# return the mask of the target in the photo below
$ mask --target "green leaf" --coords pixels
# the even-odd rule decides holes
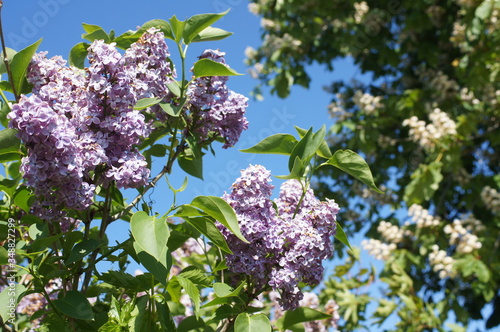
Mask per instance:
[[[323,140],[320,145],[318,150],[316,152],[317,155],[321,157],[326,159],[330,159],[332,156],[332,154],[326,140]],[[299,135],[301,139],[307,134],[308,130],[295,126],[295,128],[299,134]]]
[[[88,49],[90,46],[90,44],[83,42],[76,44],[71,50],[69,56],[69,64],[72,66],[82,69],[84,69],[85,65],[85,61],[88,54]]]
[[[183,170],[188,174],[203,180],[203,159],[201,158],[196,158],[192,156],[180,156],[178,159],[178,163],[182,170]]]
[[[214,283],[213,288],[214,291],[216,295],[220,298],[231,297],[238,296],[242,289],[243,289],[244,284],[243,282],[235,289],[234,289],[230,286],[228,284],[222,283]]]
[[[17,305],[21,299],[21,295],[26,291],[26,287],[21,284],[17,283],[12,288],[7,284],[0,294],[0,316],[3,320],[5,322],[11,318],[10,313],[10,308],[17,308]],[[15,293],[14,298],[12,293]]]
[[[155,258],[150,254],[143,250],[143,248],[139,246],[137,242],[134,242],[133,246],[138,258],[140,263],[161,283],[165,286],[167,285],[168,274],[172,265],[172,259],[170,251],[167,249],[159,259]]]
[[[235,321],[235,326],[234,324],[235,331],[242,332],[268,332],[272,331],[272,327],[270,321],[268,317],[262,313],[257,314],[250,316],[248,313],[244,312],[238,315]]]
[[[170,103],[163,102],[159,104],[162,109],[163,110],[170,116],[175,117],[179,117],[183,109],[184,105],[173,105]]]
[[[10,63],[12,75],[13,87],[16,89],[17,93],[21,93],[23,85],[25,81],[28,67],[32,59],[42,40],[42,38],[36,42],[20,51],[14,55],[11,63]]]
[[[130,224],[132,234],[136,242],[143,250],[159,260],[163,258],[168,249],[167,244],[169,236],[169,229],[165,218],[158,219],[155,217],[150,217],[144,211],[139,211],[134,214],[131,219]]]
[[[20,139],[16,136],[17,132],[17,130],[10,128],[8,128],[1,131],[0,132],[0,154],[5,154],[15,152],[19,153],[19,150],[21,143]]]
[[[215,41],[221,40],[226,38],[232,35],[233,33],[222,29],[216,28],[209,26],[195,36],[191,42]]]
[[[246,243],[249,243],[240,232],[238,221],[236,214],[234,210],[226,201],[219,197],[213,196],[198,196],[193,199],[191,205],[198,208],[206,213],[218,221],[222,224],[235,235],[241,240]]]
[[[279,133],[270,136],[264,139],[252,147],[245,149],[239,151],[249,153],[272,154],[276,154],[289,155],[292,153],[293,149],[298,142],[294,136],[289,134],[283,134]]]
[[[283,317],[279,319],[276,323],[276,325],[280,330],[284,330],[296,324],[306,322],[318,320],[322,320],[331,318],[331,315],[309,308],[305,307],[300,307],[294,310],[287,310]]]
[[[239,73],[234,70],[221,63],[219,63],[209,59],[199,59],[194,65],[193,69],[193,73],[196,78],[210,76],[227,76],[244,75]]]
[[[338,222],[337,220],[336,223],[336,231],[335,238],[336,238],[350,249],[353,250],[349,242],[348,238],[343,229]]]
[[[225,10],[227,11],[221,13],[215,14],[210,13],[204,14],[195,15],[189,18],[185,23],[183,31],[183,35],[184,43],[188,44],[201,32],[221,18],[229,12],[229,10]]]
[[[475,12],[475,16],[480,19],[484,21],[488,19],[491,15],[494,7],[494,2],[492,1],[484,1],[476,8]]]
[[[213,331],[215,330],[209,328],[201,317],[191,316],[189,316],[182,320],[179,324],[177,331],[182,331],[209,332]]]
[[[101,242],[95,239],[87,239],[75,245],[71,251],[70,255],[66,261],[65,263],[70,264],[82,259],[96,249],[101,245]]]
[[[142,110],[149,107],[157,104],[161,102],[162,98],[143,98],[139,100],[138,100],[134,107],[134,110]]]
[[[139,288],[140,285],[138,280],[133,276],[125,272],[109,270],[109,271],[102,274],[100,278],[102,281],[117,287],[122,288],[133,290]]]
[[[153,27],[160,29],[163,33],[165,37],[170,39],[175,40],[175,37],[173,33],[171,25],[166,21],[164,20],[158,19],[154,19],[143,24],[140,30],[139,31],[143,32]]]
[[[331,165],[336,167],[347,173],[360,181],[368,186],[372,189],[379,193],[384,193],[376,187],[374,182],[372,174],[368,165],[363,158],[356,153],[350,150],[337,150],[334,154],[327,162],[320,165],[320,166],[327,165]]]
[[[406,186],[403,199],[410,206],[413,204],[418,204],[431,199],[435,192],[439,188],[439,184],[443,178],[441,172],[442,162],[433,162],[428,165],[422,164],[419,167],[411,176],[411,182]]]
[[[318,132],[314,133],[313,132],[311,127],[304,136],[294,147],[289,159],[289,170],[291,171],[294,165],[297,155],[301,159],[304,165],[305,166],[309,164],[311,159],[315,155],[321,144],[324,140],[326,133],[326,126],[322,126]]]
[[[0,75],[3,74],[7,73],[7,70],[5,64],[5,59],[3,55],[3,52],[1,52],[0,55]],[[7,59],[9,63],[11,62],[14,56],[17,52],[14,50],[10,48],[6,47]]]
[[[286,98],[290,93],[290,88],[293,83],[294,80],[292,75],[289,71],[285,70],[283,70],[272,80],[271,84],[274,85],[274,89],[277,93],[280,98]]]
[[[172,29],[172,35],[177,43],[181,43],[180,42],[183,36],[184,27],[186,23],[187,22],[178,20],[175,15],[168,21],[170,21],[170,25]]]
[[[68,316],[78,319],[89,320],[93,319],[94,317],[92,310],[92,307],[87,299],[83,294],[78,291],[68,291],[62,299],[58,299],[53,301],[54,306],[61,312]]]
[[[229,248],[225,239],[213,222],[207,218],[203,217],[184,217],[183,219],[192,226],[198,231],[202,234],[206,236],[212,243],[225,252],[232,255],[232,251]]]
[[[195,284],[204,286],[205,287],[211,287],[212,283],[210,279],[205,273],[206,272],[202,270],[193,266],[189,266],[180,272],[178,275],[184,278],[188,279]]]
[[[14,196],[14,203],[24,211],[29,214],[30,209],[30,205],[31,205],[29,201],[33,196],[30,191],[25,187],[21,187],[16,193]]]
[[[300,180],[304,175],[306,171],[306,166],[299,156],[295,156],[295,161],[289,175],[276,176],[277,178],[285,180],[294,179]]]
[[[176,332],[177,330],[172,316],[169,308],[168,304],[169,303],[156,301],[156,307],[158,314],[159,321],[163,330],[163,331]]]
[[[182,96],[181,95],[180,83],[181,85],[182,83],[175,81],[173,81],[169,83],[168,82],[167,86],[170,91],[171,92],[178,97]]]
[[[88,40],[92,42],[95,40],[104,40],[105,43],[110,43],[111,40],[110,37],[100,26],[83,23],[82,22],[82,26],[86,33],[82,34],[80,38]]]
[[[200,305],[200,292],[194,283],[190,280],[179,275],[177,275],[176,278],[179,283],[189,296],[192,301],[193,301],[195,314],[199,311]]]
[[[8,253],[7,249],[4,248],[6,247],[0,246],[0,265],[8,265],[9,254]]]
[[[8,81],[0,81],[0,90],[6,91],[11,93],[13,92],[11,83]]]

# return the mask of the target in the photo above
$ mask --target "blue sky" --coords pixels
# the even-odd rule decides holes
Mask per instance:
[[[66,59],[72,46],[82,41],[80,36],[83,32],[81,22],[100,25],[107,31],[114,29],[118,35],[128,30],[133,29],[152,19],[167,19],[174,15],[182,20],[196,14],[211,12],[221,12],[230,8],[229,14],[214,25],[235,34],[223,41],[194,44],[190,47],[188,54],[188,66],[205,48],[218,48],[226,53],[226,60],[229,65],[240,73],[246,73],[246,67],[243,62],[245,47],[250,46],[257,47],[260,43],[260,19],[247,11],[247,0],[169,1],[150,0],[138,1],[125,0],[119,1],[44,0],[34,1],[4,0],[4,7],[2,11],[3,25],[7,46],[19,50],[43,37],[39,51],[49,51],[49,56],[61,55]],[[260,102],[250,99],[247,114],[250,125],[248,130],[242,134],[240,141],[234,149],[222,150],[221,145],[215,144],[216,157],[207,154],[204,163],[205,181],[190,178],[187,190],[179,195],[177,203],[187,203],[196,195],[222,195],[239,175],[239,171],[251,164],[262,164],[275,175],[287,174],[287,158],[282,156],[254,155],[240,153],[238,149],[248,148],[267,136],[278,132],[295,134],[294,125],[306,128],[313,126],[316,130],[324,124],[328,127],[333,124],[327,113],[326,107],[331,97],[323,90],[323,86],[336,79],[348,80],[355,78],[362,81],[367,79],[347,60],[336,64],[334,73],[328,73],[320,66],[311,66],[309,71],[313,79],[309,90],[294,87],[289,98],[283,100],[264,92],[264,101]],[[171,195],[163,180],[151,196],[156,211],[162,214],[171,203]],[[248,75],[231,78],[228,83],[229,88],[237,92],[248,96],[257,82]],[[128,232],[128,224],[117,222],[110,226],[111,239],[124,239]],[[180,187],[185,175],[178,168],[168,180],[176,187]],[[167,39],[174,62],[178,63],[175,45]],[[364,265],[370,264],[368,255],[363,255]],[[160,160],[153,171],[162,167]],[[134,192],[130,190],[127,196],[132,197]],[[359,244],[360,238],[354,240],[354,244]],[[276,178],[275,185],[280,185]],[[381,263],[376,263],[380,270]]]

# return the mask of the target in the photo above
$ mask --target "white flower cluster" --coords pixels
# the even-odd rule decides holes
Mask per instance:
[[[261,27],[266,30],[271,30],[275,28],[276,27],[276,23],[272,20],[264,18],[262,18],[260,22]]]
[[[433,112],[429,116],[432,122],[433,123],[427,124],[423,120],[419,120],[416,116],[412,116],[412,117],[403,121],[403,126],[410,126],[409,134],[412,140],[419,143],[424,149],[433,149],[436,141],[443,137],[456,135],[456,123],[448,117],[446,113],[441,111],[439,108],[435,108]]]
[[[247,46],[244,52],[245,55],[247,59],[251,59],[255,58],[258,53],[253,47],[249,46]]]
[[[332,316],[332,317],[329,322],[329,325],[333,328],[333,332],[339,332],[338,327],[338,322],[340,319],[339,310],[339,306],[336,302],[335,300],[331,299],[325,304],[325,313],[326,313]]]
[[[450,78],[445,74],[441,71],[438,71],[431,79],[429,83],[432,90],[436,92],[438,99],[445,99],[451,96],[454,96],[458,91],[459,87],[456,81]]]
[[[300,51],[300,47],[302,43],[299,39],[294,39],[290,34],[286,33],[281,37],[275,35],[269,34],[265,35],[261,49],[264,50],[266,56],[271,57],[275,51],[285,48],[287,48],[292,51]]]
[[[331,117],[334,118],[338,119],[338,121],[343,121],[352,116],[351,115],[351,114],[345,110],[346,99],[344,94],[340,93],[338,93],[334,96],[336,97],[336,101],[329,104],[328,107],[328,111]]]
[[[368,4],[364,1],[363,1],[359,3],[354,3],[355,12],[354,17],[356,23],[358,24],[362,22],[363,18],[369,10],[369,8]]]
[[[482,232],[486,229],[485,227],[480,220],[476,219],[472,214],[470,214],[466,216],[461,218],[462,222],[462,223],[468,231],[472,233],[477,233],[475,234]]]
[[[466,45],[466,25],[458,22],[454,22],[452,36],[450,37],[450,41],[455,45],[460,47],[461,49],[465,49]]]
[[[371,96],[373,95],[367,93],[363,93],[361,90],[357,90],[354,95],[353,100],[356,105],[365,113],[368,114],[373,114],[375,110],[380,108],[383,106],[380,101],[381,101],[382,97],[380,96]]]
[[[378,226],[377,230],[382,236],[385,241],[396,244],[401,242],[403,239],[404,234],[404,230],[400,229],[397,225],[394,225],[386,221],[381,221]]]
[[[328,331],[329,326],[333,327],[333,332],[338,332],[338,322],[340,318],[338,311],[339,307],[337,303],[331,298],[327,303],[324,308],[324,312],[332,316],[330,319],[321,321],[322,320],[311,321],[304,323],[304,332],[324,332]],[[318,310],[321,310],[318,296],[314,293],[310,292],[304,292],[304,297],[299,303],[300,307],[306,307]],[[270,295],[271,298],[271,292]]]
[[[472,91],[471,91],[466,87],[465,87],[460,90],[460,99],[465,102],[472,103],[470,104],[476,105],[480,103],[479,99],[477,99]]]
[[[487,186],[485,187],[484,187],[481,193],[481,197],[486,206],[491,210],[493,214],[500,214],[500,193],[496,190],[488,186]]]
[[[378,146],[383,147],[381,148],[386,148],[390,146],[394,146],[397,144],[398,140],[391,137],[382,135],[379,135],[377,139]]]
[[[257,79],[263,71],[264,70],[264,66],[262,63],[258,62],[251,67],[253,68],[248,69],[248,71],[252,78]]]
[[[451,225],[449,224],[445,226],[444,231],[445,233],[450,235],[449,241],[450,245],[457,245],[456,249],[458,253],[471,253],[474,249],[479,249],[483,246],[479,241],[477,236],[467,231],[467,229],[462,226],[462,222],[456,218]]]
[[[415,204],[414,204],[409,208],[408,213],[409,215],[416,224],[417,228],[430,227],[438,226],[440,223],[440,219],[431,215],[428,210],[423,208],[422,206]]]
[[[453,268],[454,259],[446,254],[445,250],[439,250],[439,245],[432,245],[432,251],[429,255],[430,264],[433,266],[433,270],[438,273],[440,278],[443,279],[453,276],[453,272],[452,268]]]
[[[430,69],[425,68],[425,66],[420,66],[415,69],[415,73],[419,76],[419,80],[431,91],[432,91],[436,100],[439,101],[445,100],[449,98],[455,98],[459,90],[459,86],[455,80],[451,79],[445,74],[441,71],[437,71]]]
[[[395,243],[387,244],[375,239],[366,239],[361,242],[364,249],[368,251],[370,255],[374,256],[377,259],[383,260],[387,260],[390,256],[392,251],[394,251],[397,247]]]
[[[249,12],[255,15],[259,15],[260,7],[260,5],[256,3],[250,3],[249,2],[248,7]]]

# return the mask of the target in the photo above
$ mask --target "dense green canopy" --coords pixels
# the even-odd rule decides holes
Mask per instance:
[[[262,18],[262,46],[246,50],[251,73],[260,80],[256,95],[266,86],[282,98],[287,97],[293,84],[307,87],[312,79],[307,72],[308,64],[319,63],[335,73],[335,59],[351,57],[363,73],[371,74],[373,78],[369,85],[358,81],[334,81],[326,88],[333,96],[328,109],[335,122],[330,129],[331,149],[349,148],[363,155],[372,169],[377,185],[385,189],[384,195],[377,194],[358,184],[348,175],[326,167],[318,180],[322,194],[351,207],[343,210],[342,224],[350,236],[370,226],[367,236],[373,239],[363,245],[378,258],[385,259],[385,267],[379,276],[386,285],[381,298],[372,299],[373,292],[368,288],[377,274],[353,267],[355,255],[331,277],[324,292],[324,299],[332,295],[339,303],[347,331],[367,324],[371,314],[364,314],[367,304],[375,300],[379,305],[372,314],[380,323],[394,311],[399,316],[396,330],[417,331],[450,329],[448,317],[452,310],[458,323],[453,331],[462,331],[472,320],[485,319],[487,328],[500,324],[500,135],[499,78],[500,64],[499,3],[486,0],[408,1],[290,0],[261,0],[250,4],[249,9]],[[482,317],[482,309],[489,304],[494,305],[490,317]]]

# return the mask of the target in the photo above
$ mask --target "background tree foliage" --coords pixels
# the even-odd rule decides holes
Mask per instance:
[[[462,0],[390,1],[263,0],[250,3],[249,10],[262,17],[262,45],[257,49],[247,49],[247,56],[251,74],[261,80],[255,91],[258,98],[263,86],[269,86],[272,92],[283,98],[287,97],[293,84],[308,87],[312,79],[306,71],[308,64],[319,63],[334,73],[336,59],[351,57],[363,73],[371,74],[371,83],[341,80],[332,82],[326,89],[333,95],[328,109],[335,121],[330,130],[330,147],[336,149],[348,147],[364,156],[373,171],[376,183],[385,189],[383,195],[373,193],[356,184],[353,178],[334,169],[325,169],[318,179],[318,188],[325,197],[335,197],[344,208],[341,219],[349,236],[365,230],[366,235],[380,241],[365,242],[365,247],[385,261],[385,267],[378,276],[385,284],[382,297],[374,300],[368,286],[376,277],[376,271],[357,267],[358,253],[351,253],[347,264],[336,268],[323,293],[323,299],[333,296],[339,304],[348,330],[367,325],[369,317],[381,325],[390,314],[396,314],[398,323],[392,329],[410,331],[440,330],[449,329],[462,332],[472,320],[485,319],[487,329],[500,324],[500,208],[500,166],[500,116],[498,82],[500,42],[498,1]],[[377,301],[377,307],[370,315],[365,311],[370,301]],[[493,311],[484,318],[482,309],[490,304]],[[459,324],[449,323],[454,317]]]

